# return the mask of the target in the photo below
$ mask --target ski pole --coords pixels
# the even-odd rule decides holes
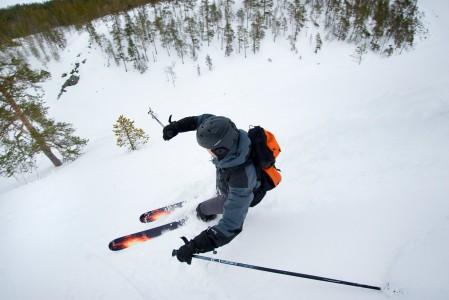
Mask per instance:
[[[154,115],[154,113],[150,107],[149,110],[148,114],[150,114],[154,120],[155,119],[164,129],[165,125],[162,125],[164,124],[160,122],[158,118]]]
[[[263,267],[247,264],[225,260],[197,255],[193,255],[193,258],[201,259],[203,260],[225,264],[235,266],[251,269],[268,272],[286,275],[304,278],[308,279],[328,282],[345,285],[358,287],[370,289],[375,290],[382,290],[380,287],[357,283],[328,278],[317,276],[287,271],[269,268]],[[176,256],[178,250],[173,250],[172,256]]]

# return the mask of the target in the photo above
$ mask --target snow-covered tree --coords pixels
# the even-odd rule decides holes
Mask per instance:
[[[263,24],[264,24],[264,16],[258,11],[257,11],[254,16],[254,20],[251,24],[250,36],[251,38],[251,45],[253,53],[256,53],[260,48],[260,44],[265,35]]]
[[[197,52],[199,51],[200,47],[200,35],[198,29],[197,23],[193,17],[186,17],[185,20],[185,32],[188,37],[190,40],[189,46],[191,53],[192,59],[195,60],[197,59]]]
[[[212,70],[213,66],[212,60],[210,56],[208,54],[206,57],[206,65],[208,66],[209,70]]]
[[[172,82],[173,86],[175,87],[176,78],[177,78],[175,70],[176,63],[175,62],[171,62],[173,63],[165,68],[165,72],[167,77],[167,81]]]
[[[367,52],[367,46],[364,42],[364,44],[360,44],[360,45],[356,47],[355,52],[350,56],[360,65],[363,59],[363,57]]]
[[[136,27],[131,19],[130,15],[127,13],[125,13],[125,26],[124,30],[127,41],[127,53],[128,55],[127,59],[133,63],[133,67],[141,73],[144,73],[148,67],[145,60],[140,54],[138,47],[134,40],[135,36],[137,39],[137,34]]]
[[[127,71],[126,60],[124,41],[124,33],[121,27],[121,23],[120,16],[116,14],[112,16],[112,18],[113,22],[111,32],[112,37],[115,44],[115,52],[117,56],[118,60],[122,60],[124,64],[125,68],[125,71]]]
[[[235,37],[234,32],[230,23],[228,21],[225,26],[224,31],[225,49],[225,56],[230,56],[234,49],[233,48],[233,42]]]
[[[322,45],[322,41],[321,37],[319,33],[317,33],[315,39],[316,44],[315,49],[315,53],[316,53],[320,50],[321,50]]]
[[[239,54],[243,48],[244,52],[244,55],[246,59],[246,50],[249,46],[249,34],[246,28],[241,25],[238,25],[237,28],[237,34],[238,50]]]

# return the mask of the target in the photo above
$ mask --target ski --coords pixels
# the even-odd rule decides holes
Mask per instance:
[[[140,221],[143,223],[149,223],[157,220],[163,217],[164,216],[170,215],[172,212],[178,208],[182,207],[185,203],[185,201],[184,201],[165,206],[160,208],[154,209],[144,213],[140,216]]]
[[[149,229],[139,232],[120,237],[113,240],[109,243],[109,249],[113,251],[117,251],[128,248],[132,246],[149,240],[159,236],[165,233],[176,229],[185,224],[187,218],[180,220]]]

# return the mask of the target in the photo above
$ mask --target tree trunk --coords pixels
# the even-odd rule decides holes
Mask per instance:
[[[55,167],[61,166],[62,162],[53,154],[50,147],[46,143],[44,139],[34,126],[31,123],[24,114],[19,106],[8,92],[3,86],[0,86],[0,91],[4,96],[7,101],[11,106],[14,110],[17,116],[22,122],[25,126],[29,132],[31,136],[37,143],[41,151],[48,157]]]

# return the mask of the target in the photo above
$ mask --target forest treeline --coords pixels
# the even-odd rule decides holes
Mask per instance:
[[[2,46],[0,50],[0,176],[13,176],[36,169],[37,155],[44,153],[56,167],[77,158],[88,141],[75,135],[71,124],[56,121],[47,115],[48,108],[44,106],[42,83],[50,77],[49,71],[32,69],[26,60],[33,55],[44,64],[52,60],[59,60],[60,53],[67,47],[67,38],[75,31],[89,35],[90,46],[95,45],[104,53],[108,63],[122,66],[127,70],[131,68],[143,73],[157,61],[160,54],[177,57],[183,62],[187,59],[198,60],[201,47],[213,44],[215,48],[222,48],[224,56],[241,55],[258,52],[265,37],[277,43],[281,38],[294,51],[301,55],[299,46],[310,45],[315,53],[322,50],[324,40],[338,40],[356,44],[356,58],[359,63],[367,49],[389,56],[394,52],[412,47],[418,34],[423,31],[422,16],[418,9],[416,0],[244,0],[236,3],[232,0],[184,0],[157,2],[130,0],[99,0],[95,1],[79,0],[54,0],[43,4],[21,5],[8,9],[0,10]],[[166,68],[167,79],[175,85],[176,75],[174,69],[176,58],[172,58],[172,65]],[[122,118],[115,134],[121,135],[120,129],[126,127],[131,131],[131,122]],[[207,53],[206,64],[211,71],[213,65],[211,57]],[[136,132],[144,142],[146,138],[143,132]],[[131,149],[138,149],[138,144],[132,143]],[[126,140],[120,140],[118,145],[126,144]],[[197,73],[202,71],[197,63]]]
[[[4,47],[14,45],[13,39],[50,31],[58,27],[65,26],[82,26],[88,22],[105,16],[125,11],[146,4],[159,2],[159,0],[97,0],[93,1],[89,0],[51,0],[43,3],[21,4],[0,9],[0,45]]]
[[[388,56],[397,51],[413,47],[417,36],[425,31],[423,24],[423,14],[418,10],[417,0],[243,0],[236,3],[232,0],[175,0],[171,1],[117,0],[102,0],[94,1],[82,0],[72,1],[54,0],[41,4],[20,5],[7,9],[0,10],[0,22],[2,30],[0,37],[3,46],[0,50],[0,56],[6,57],[15,56],[25,57],[33,55],[44,62],[54,59],[58,60],[60,50],[66,47],[65,31],[87,31],[92,43],[96,43],[107,56],[109,60],[128,69],[130,64],[141,73],[146,72],[152,60],[155,63],[158,52],[162,47],[170,56],[173,51],[184,61],[187,56],[196,61],[198,52],[204,44],[209,45],[213,39],[218,40],[226,56],[236,53],[258,52],[262,41],[268,34],[275,42],[280,36],[288,39],[292,51],[296,51],[300,38],[300,34],[305,28],[308,41],[316,52],[320,51],[324,40],[340,40],[355,44],[360,57],[369,49]],[[107,32],[97,30],[102,24],[106,24]]]

